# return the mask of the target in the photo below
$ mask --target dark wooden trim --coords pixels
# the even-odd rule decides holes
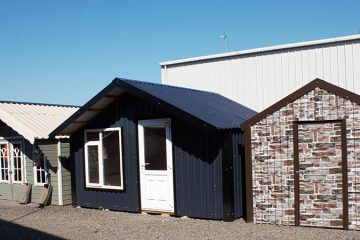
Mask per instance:
[[[72,122],[74,124],[85,124],[88,122],[86,121],[80,121],[77,120]]]
[[[299,192],[300,185],[299,182],[299,163],[298,144],[298,123],[294,122],[293,125],[293,139],[294,159],[294,195],[295,201],[294,206],[295,222],[295,226],[300,226],[300,211]]]
[[[234,185],[233,162],[233,141],[231,132],[229,132],[223,136],[225,139],[222,149],[222,171],[223,203],[223,220],[229,222],[234,221],[235,217],[234,204]]]
[[[319,124],[334,123],[339,123],[343,120],[336,119],[334,120],[319,120],[303,121],[294,121],[294,123],[301,124]]]
[[[116,95],[108,94],[103,97],[105,98],[116,99],[121,95]]]
[[[251,128],[249,127],[248,126],[244,132],[245,147],[244,145],[245,153],[245,189],[246,201],[245,205],[246,209],[246,221],[249,222],[253,222],[253,217],[254,219],[253,212],[253,195],[252,174],[252,169],[251,148]]]
[[[100,108],[90,108],[85,111],[92,112],[100,112],[104,110]]]
[[[341,138],[342,158],[342,179],[343,185],[342,183],[343,195],[343,227],[344,229],[348,229],[349,224],[348,213],[348,186],[347,165],[347,146],[346,125],[346,121],[345,119],[341,121]]]
[[[318,87],[339,96],[343,98],[348,99],[353,102],[360,104],[360,95],[334,85],[318,78],[317,78],[286,97],[274,104],[269,107],[253,117],[249,119],[241,125],[241,129],[245,130],[249,126],[253,125],[263,119],[267,116],[272,114],[290,103],[298,99],[304,95]]]

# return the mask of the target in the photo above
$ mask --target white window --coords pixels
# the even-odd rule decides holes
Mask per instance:
[[[11,153],[12,160],[12,164],[13,182],[16,183],[22,183],[23,181],[23,162],[22,145],[20,142],[16,142],[11,144],[12,146],[12,155]]]
[[[121,145],[121,128],[106,128],[108,129],[85,130],[85,173],[86,187],[93,188],[116,189],[122,190],[123,188],[122,154]]]
[[[4,141],[0,143],[0,182],[15,183],[20,183],[20,184],[24,182],[23,175],[24,175],[23,170],[23,163],[22,142],[10,142]]]
[[[3,182],[10,182],[9,173],[10,173],[9,169],[10,167],[9,160],[9,150],[8,152],[9,147],[8,143],[0,143],[0,181]]]
[[[46,160],[43,154],[40,154],[40,157],[39,162],[37,166],[34,166],[35,178],[34,176],[35,181],[35,185],[40,185],[40,186],[48,183],[47,178],[48,173],[48,169],[46,166]]]

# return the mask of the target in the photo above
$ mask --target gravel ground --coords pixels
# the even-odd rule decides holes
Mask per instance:
[[[351,240],[360,239],[360,231],[349,231],[329,229],[277,226],[271,225],[246,223],[241,219],[230,223],[219,221],[213,221],[194,219],[186,219],[171,217],[167,217],[156,215],[147,215],[90,209],[80,209],[69,206],[61,207],[55,206],[51,206],[41,209],[32,204],[26,205],[21,205],[15,202],[0,200],[0,239],[248,239],[302,239],[344,239]]]

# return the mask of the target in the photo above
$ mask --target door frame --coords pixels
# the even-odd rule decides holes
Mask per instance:
[[[299,159],[298,136],[298,126],[306,124],[314,124],[337,123],[341,123],[341,151],[342,171],[343,207],[343,229],[348,229],[349,222],[348,215],[348,187],[347,164],[347,148],[346,125],[346,119],[341,120],[332,120],[310,121],[297,121],[293,122],[293,137],[294,159],[294,194],[295,202],[294,206],[295,220],[295,226],[300,226],[300,198],[299,194],[300,192],[299,169]]]
[[[24,146],[23,141],[19,140],[15,140],[15,141],[8,142],[10,143],[10,150],[11,156],[10,154],[11,166],[11,176],[12,174],[11,184],[24,184],[25,180],[24,177],[25,173],[24,162]],[[21,181],[15,181],[15,177],[14,168],[15,168],[14,163],[15,165],[14,158],[14,144],[20,144],[20,149],[21,167]]]
[[[11,183],[12,185],[12,180],[11,167],[12,163],[10,153],[11,152],[10,149],[10,142],[5,140],[0,140],[0,144],[6,144],[7,146],[7,151],[8,165],[7,170],[8,168],[8,180],[2,180],[2,174],[0,171],[0,177],[1,175],[0,182],[1,183],[6,183],[10,185]]]
[[[168,179],[172,179],[170,183],[168,183],[171,187],[168,195],[171,197],[171,211],[160,211],[162,212],[171,213],[175,213],[175,205],[174,182],[174,175],[172,141],[171,122],[171,118],[163,118],[159,119],[154,119],[138,120],[138,152],[139,158],[138,162],[139,166],[139,176],[140,198],[140,211],[149,211],[158,212],[158,210],[146,208],[143,207],[143,199],[145,199],[144,193],[145,192],[141,190],[145,187],[144,185],[145,181],[144,181],[142,172],[145,171],[144,140],[144,127],[151,126],[157,127],[155,126],[165,127],[166,135],[166,151],[167,165]]]
[[[23,185],[26,181],[25,176],[26,176],[25,172],[26,172],[24,148],[24,143],[21,138],[12,138],[8,140],[2,139],[0,139],[0,144],[6,144],[7,146],[8,156],[8,168],[9,178],[6,182],[6,180],[1,180],[0,178],[0,183],[6,183],[10,185],[16,184],[21,185]],[[14,176],[14,162],[14,154],[13,152],[14,148],[14,144],[20,144],[20,148],[21,168],[21,181],[15,181]]]

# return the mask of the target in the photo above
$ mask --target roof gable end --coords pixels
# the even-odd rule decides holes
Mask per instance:
[[[360,95],[357,94],[337,86],[318,78],[305,85],[289,95],[277,102],[240,125],[241,129],[244,130],[260,121],[289,104],[309,93],[309,92],[318,88],[325,90],[328,92],[349,100],[358,104],[360,104]]]
[[[242,105],[220,95],[210,92],[166,85],[125,79],[119,78],[115,78],[112,82],[95,96],[49,135],[53,136],[60,134],[71,134],[84,126],[89,121],[122,95],[125,91],[126,92],[145,101],[157,106],[163,110],[185,121],[190,121],[192,124],[210,129],[224,129],[239,128],[239,125],[250,117],[255,115],[256,112]],[[106,98],[110,100],[105,101]]]

